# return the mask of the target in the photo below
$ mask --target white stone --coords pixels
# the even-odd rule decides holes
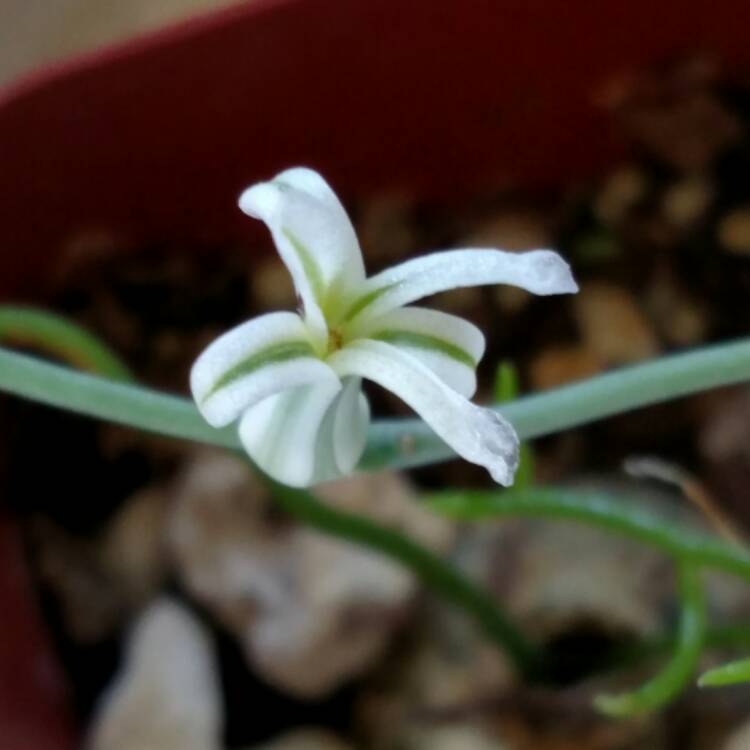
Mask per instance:
[[[147,608],[135,623],[127,642],[123,666],[98,707],[87,745],[90,750],[220,750],[223,723],[219,683],[212,642],[204,628],[184,606],[167,598],[161,598]]]

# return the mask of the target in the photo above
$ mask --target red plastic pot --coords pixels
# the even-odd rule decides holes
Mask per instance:
[[[318,166],[345,194],[401,184],[444,197],[508,180],[551,183],[592,173],[617,149],[598,101],[613,81],[660,60],[700,50],[717,53],[731,68],[750,64],[742,0],[681,0],[580,3],[546,0],[257,0],[48,70],[19,84],[0,97],[0,246],[3,256],[0,293],[31,289],[66,239],[84,229],[105,227],[129,238],[216,243],[234,242],[255,229],[235,208],[239,188],[292,163]]]
[[[87,229],[105,229],[135,243],[157,240],[170,244],[236,244],[256,228],[235,209],[236,196],[244,185],[292,164],[309,164],[322,170],[345,195],[398,186],[445,198],[509,181],[530,185],[550,185],[596,173],[619,147],[597,102],[614,82],[662,60],[699,51],[714,53],[734,71],[750,66],[743,0],[678,0],[583,3],[555,0],[258,0],[41,72],[0,95],[0,295],[33,296],[68,239]],[[59,713],[57,703],[42,692],[13,709],[34,726]],[[5,658],[0,667],[0,684],[13,684],[17,667]],[[26,611],[29,632],[39,632],[32,611]],[[0,726],[0,746],[10,746]]]
[[[32,595],[19,533],[15,525],[0,508],[0,610],[2,614],[2,637],[0,641],[0,747],[9,749],[48,750],[66,750],[73,747],[74,723],[70,715],[63,678],[49,646],[46,633],[39,620],[39,614]]]

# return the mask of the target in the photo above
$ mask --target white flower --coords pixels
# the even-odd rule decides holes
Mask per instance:
[[[212,426],[222,427],[240,418],[239,436],[250,457],[269,475],[288,485],[305,486],[351,473],[364,449],[370,416],[368,403],[360,388],[364,377],[390,390],[411,406],[449,446],[467,460],[486,467],[498,483],[510,485],[518,462],[518,439],[512,426],[497,413],[468,402],[476,388],[475,369],[484,352],[484,336],[475,326],[457,317],[421,307],[404,307],[420,298],[452,288],[501,283],[512,284],[539,295],[576,292],[577,286],[565,261],[548,249],[515,254],[494,249],[464,249],[435,253],[409,260],[367,279],[359,246],[352,224],[334,192],[319,174],[303,167],[283,171],[271,181],[248,188],[238,201],[243,212],[265,222],[293,279],[301,304],[301,314],[273,311],[234,328],[213,342],[196,361],[191,371],[191,389],[200,412]]]

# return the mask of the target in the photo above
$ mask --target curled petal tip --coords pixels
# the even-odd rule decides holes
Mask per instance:
[[[250,217],[263,220],[270,216],[277,207],[279,198],[279,192],[277,188],[271,184],[267,183],[259,183],[248,188],[243,191],[238,200],[238,204],[241,211]]]
[[[569,264],[556,252],[552,250],[533,251],[528,254],[531,260],[535,278],[531,290],[538,295],[546,295],[576,293],[579,288],[574,278]]]
[[[491,409],[482,409],[484,419],[479,422],[478,431],[479,442],[485,455],[484,464],[495,482],[506,487],[511,486],[520,461],[520,444],[516,433],[512,425]]]
[[[575,294],[579,292],[579,287],[578,285],[571,275],[569,283],[565,285],[560,288],[559,294]]]
[[[576,294],[579,290],[579,286],[573,276],[572,271],[569,265],[563,261],[562,262],[565,267],[565,273],[564,273],[560,283],[560,290],[558,293]]]

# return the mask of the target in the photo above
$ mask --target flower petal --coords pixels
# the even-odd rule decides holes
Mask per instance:
[[[483,334],[476,326],[454,315],[419,307],[405,307],[396,309],[375,318],[366,318],[360,326],[355,323],[351,330],[354,337],[385,341],[405,351],[422,362],[451,388],[467,398],[471,397],[476,390],[476,367],[484,352],[485,343]]]
[[[279,312],[260,316],[229,331],[210,344],[195,362],[191,371],[191,390],[199,409],[206,420],[214,427],[223,426],[238,418],[247,408],[275,393],[300,385],[317,382],[326,382],[340,387],[337,376],[317,355],[310,340],[306,326],[299,316],[290,312]]]
[[[278,481],[293,486],[302,487],[348,474],[354,468],[364,449],[369,418],[369,408],[361,392],[360,378],[348,378],[343,388],[337,388],[326,382],[303,386],[271,396],[248,410],[241,420],[239,434],[244,447],[259,467]]]
[[[337,476],[345,476],[352,472],[361,457],[365,447],[370,419],[370,411],[369,404],[361,389],[361,378],[345,378],[345,385],[338,397],[333,416],[331,435],[331,440]]]
[[[448,387],[430,370],[418,360],[393,345],[378,341],[358,340],[332,355],[327,362],[341,377],[354,375],[370,379],[396,394],[412,407],[442,439],[466,460],[486,467],[494,480],[506,486],[511,485],[518,462],[519,442],[513,427],[496,412],[476,406]]]
[[[558,254],[550,250],[536,250],[520,253],[491,249],[464,249],[434,253],[413,259],[385,270],[366,281],[359,296],[350,305],[345,316],[346,320],[351,321],[362,316],[372,317],[432,294],[454,288],[483,285],[510,284],[539,295],[575,293],[578,289],[568,265]]]
[[[340,389],[340,385],[326,382],[302,386],[269,397],[246,411],[240,423],[239,434],[244,448],[261,469],[280,482],[293,486],[307,486],[312,482],[315,470],[317,440],[321,424],[328,410]]]
[[[323,312],[334,297],[340,296],[341,289],[360,285],[364,279],[364,265],[355,232],[345,210],[331,188],[319,174],[307,168],[294,168],[278,174],[272,181],[255,185],[244,191],[239,200],[240,207],[245,213],[266,223],[271,232],[281,257],[289,269],[305,308],[305,316],[315,328],[325,328]]]

